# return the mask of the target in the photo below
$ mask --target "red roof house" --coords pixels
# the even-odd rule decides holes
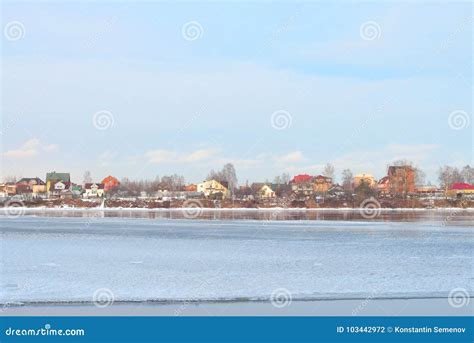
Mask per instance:
[[[302,183],[311,182],[313,178],[313,177],[307,174],[302,174],[294,176],[290,183]]]
[[[474,185],[473,185],[466,183],[453,183],[448,191],[446,192],[448,196],[451,196],[462,197],[463,195],[470,196],[474,195]]]
[[[461,191],[468,190],[474,190],[474,185],[473,185],[466,183],[453,183],[451,187],[450,186],[450,190],[457,190]]]

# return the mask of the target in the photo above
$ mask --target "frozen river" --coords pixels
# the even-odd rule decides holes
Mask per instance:
[[[231,300],[246,300],[269,299],[274,292],[290,294],[293,300],[323,298],[447,297],[451,290],[461,288],[472,294],[474,287],[474,233],[471,214],[443,222],[439,217],[417,220],[372,221],[340,220],[300,220],[278,221],[246,220],[191,220],[156,218],[134,218],[111,216],[70,216],[66,217],[35,215],[28,214],[17,218],[1,217],[0,302],[60,302],[91,301],[95,292],[106,289],[116,301]]]

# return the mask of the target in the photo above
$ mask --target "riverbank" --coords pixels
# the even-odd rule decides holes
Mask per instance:
[[[134,207],[130,208],[120,207],[68,207],[70,206],[47,207],[43,206],[31,207],[21,207],[22,211],[36,212],[43,211],[47,211],[51,212],[60,211],[95,212],[100,211],[108,212],[119,211],[135,211],[158,212],[172,212],[195,211],[198,209],[199,211],[216,212],[273,212],[284,211],[288,212],[295,211],[322,212],[357,212],[367,209],[364,207],[358,207],[354,208],[346,207],[323,208],[287,207],[273,207],[251,208],[204,208],[190,207],[168,208],[158,208]],[[428,212],[432,211],[443,212],[447,212],[474,211],[474,207],[461,208],[457,207],[441,207],[437,208],[375,208],[372,210],[386,213],[407,212]],[[0,207],[0,213],[7,211],[14,210],[18,211],[18,206]]]

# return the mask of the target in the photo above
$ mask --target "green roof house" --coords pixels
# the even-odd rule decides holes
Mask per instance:
[[[51,186],[54,186],[54,184],[60,181],[68,185],[70,182],[70,173],[58,173],[54,171],[53,172],[47,173],[46,176],[46,190],[51,190]]]

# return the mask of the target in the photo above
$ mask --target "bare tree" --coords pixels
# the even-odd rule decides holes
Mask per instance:
[[[458,168],[445,165],[445,166],[439,168],[438,173],[438,179],[440,186],[446,190],[454,183],[459,182],[465,182],[462,171],[461,173]]]
[[[185,181],[184,177],[176,174],[172,174],[174,175],[166,175],[161,178],[161,182],[159,184],[159,188],[166,190],[173,191],[179,191],[183,189],[185,185]]]
[[[207,178],[209,180],[214,179],[220,182],[227,182],[229,187],[229,189],[231,192],[238,187],[238,182],[234,165],[232,163],[228,163],[226,164],[225,164],[222,170],[218,172],[216,172],[213,170],[210,171]]]
[[[238,182],[234,165],[231,163],[227,163],[223,168],[222,172],[223,174],[224,180],[228,182],[229,188],[232,191],[237,188],[237,184]]]
[[[173,174],[171,177],[172,183],[172,187],[174,191],[178,191],[183,190],[183,189],[185,185],[185,178],[182,176],[177,174]]]
[[[5,176],[4,178],[4,182],[7,183],[16,183],[17,181],[17,177],[13,175],[8,175],[10,176]]]
[[[288,173],[282,173],[281,175],[277,175],[274,179],[274,181],[273,183],[278,185],[287,184],[289,183],[290,177]]]
[[[344,189],[344,190],[348,191],[352,190],[352,187],[353,175],[350,169],[344,169],[342,172],[342,186]]]
[[[219,180],[221,179],[221,175],[214,170],[213,169],[208,173],[207,178],[207,180],[213,180],[211,179]]]
[[[281,180],[283,184],[288,184],[290,180],[290,175],[287,173],[283,173],[281,176]]]
[[[91,172],[89,171],[85,171],[83,177],[83,184],[90,183],[94,182],[93,181],[91,176]]]
[[[426,175],[424,171],[419,168],[415,167],[414,169],[415,173],[415,185],[420,186],[421,186],[425,185],[426,181]]]
[[[470,165],[465,165],[461,171],[462,178],[465,180],[463,181],[470,184],[474,184],[474,168],[469,166]]]
[[[448,166],[442,166],[444,167],[440,167],[438,171],[438,179],[440,187],[446,190],[447,190],[451,183],[452,167]]]
[[[375,191],[363,178],[358,185],[354,190],[358,197],[363,198],[367,198],[371,196],[374,196],[376,192]]]
[[[277,185],[278,185],[282,184],[281,177],[277,175],[274,179],[273,183]]]
[[[324,176],[330,177],[333,181],[334,184],[335,178],[335,169],[333,165],[329,163],[327,163],[324,169],[324,173],[323,171]]]
[[[410,161],[406,159],[399,159],[394,161],[389,165],[394,166],[413,166],[413,163]]]

